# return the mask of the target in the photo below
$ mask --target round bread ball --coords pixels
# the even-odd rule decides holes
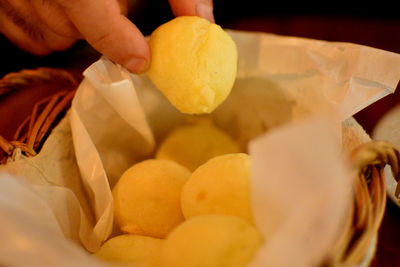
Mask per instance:
[[[159,160],[154,159],[143,161],[128,169],[120,178],[113,190],[114,208],[115,219],[117,224],[123,232],[128,233],[163,238],[177,225],[184,220],[181,209],[180,202],[181,190],[190,175],[189,170],[175,162],[167,160]]]
[[[150,45],[152,60],[148,73],[149,77],[156,86],[179,111],[190,114],[210,113],[228,96],[233,86],[236,75],[237,65],[237,52],[236,45],[230,36],[219,26],[199,17],[193,16],[182,16],[174,19],[158,27],[150,36]]]
[[[161,248],[159,262],[158,266],[163,267],[230,267],[239,267],[246,266],[252,259],[262,242],[261,235],[254,227],[244,220],[235,216],[223,215],[205,215],[196,217],[187,220],[172,231],[165,241]]]
[[[155,263],[155,259],[157,259],[163,240],[163,239],[154,238],[152,237],[126,234],[124,235],[120,235],[110,239],[102,245],[100,249],[94,253],[94,256],[110,263],[119,264],[124,266],[141,267],[152,267]]]
[[[163,159],[173,160],[192,171],[212,158],[220,155],[240,152],[239,146],[229,135],[213,125],[211,122],[201,122],[203,123],[192,124],[181,126],[173,130],[162,142],[156,154],[156,158]]]
[[[182,190],[182,196],[181,200],[182,210],[185,218],[189,218],[195,216],[207,214],[222,214],[238,216],[252,223],[253,217],[251,205],[250,184],[250,164],[249,155],[242,153],[235,153],[219,156],[211,159],[194,171],[185,185]]]

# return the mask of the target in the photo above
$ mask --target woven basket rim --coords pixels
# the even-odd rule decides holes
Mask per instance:
[[[0,97],[13,93],[19,90],[26,90],[35,87],[39,87],[46,84],[62,85],[63,90],[58,92],[35,103],[31,114],[27,116],[15,133],[13,139],[8,141],[0,135],[0,153],[0,164],[6,162],[8,158],[12,156],[14,150],[19,149],[27,156],[33,156],[37,154],[46,138],[62,116],[70,106],[73,97],[82,77],[74,72],[63,69],[42,67],[35,69],[25,69],[18,72],[10,73],[4,76],[0,81]]]

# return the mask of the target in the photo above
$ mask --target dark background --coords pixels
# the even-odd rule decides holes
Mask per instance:
[[[257,31],[334,41],[351,42],[400,53],[400,13],[395,1],[332,1],[307,2],[269,1],[242,1],[214,0],[214,10],[216,22],[225,28],[252,31]],[[72,69],[78,71],[84,70],[89,64],[98,59],[100,55],[88,46],[84,41],[80,41],[70,49],[64,52],[58,52],[45,57],[36,57],[21,51],[7,41],[4,37],[0,36],[0,78],[7,73],[39,67],[52,67]],[[393,267],[400,266],[400,210],[389,200],[388,205],[379,236],[377,253],[371,266],[376,267]],[[134,8],[129,15],[131,19],[145,35],[149,35],[157,26],[173,18],[172,13],[166,0],[148,0],[146,1],[134,1]],[[400,90],[399,86],[395,94],[388,96],[372,105],[355,115],[360,124],[370,133],[377,121],[391,108],[400,103]]]

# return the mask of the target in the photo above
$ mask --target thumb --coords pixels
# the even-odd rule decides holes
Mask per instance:
[[[88,42],[97,50],[112,60],[122,65],[132,72],[138,73],[146,71],[149,65],[150,57],[150,50],[146,40],[138,28],[123,15],[120,7],[118,1],[100,0],[95,1],[91,0],[68,1],[60,0],[58,1],[63,7],[65,12],[77,29]]]
[[[212,0],[169,0],[172,10],[176,17],[177,16],[182,16],[186,15],[193,16],[197,16],[202,17],[208,20],[213,23],[215,22],[213,12],[213,5]]]

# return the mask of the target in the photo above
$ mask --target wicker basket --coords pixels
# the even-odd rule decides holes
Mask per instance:
[[[81,78],[80,75],[60,69],[44,68],[40,68],[35,70],[26,70],[16,73],[11,73],[3,77],[0,81],[0,97],[6,96],[20,90],[26,90],[36,88],[40,88],[45,85],[60,89],[54,94],[42,99],[35,104],[32,111],[20,125],[14,135],[13,140],[7,141],[0,134],[0,164],[5,164],[7,159],[12,156],[14,149],[21,149],[26,156],[33,156],[37,154],[51,130],[65,113],[69,108],[77,87]]]
[[[374,254],[378,232],[385,209],[386,201],[386,191],[384,174],[383,170],[386,164],[390,164],[394,178],[399,182],[400,170],[400,154],[391,144],[384,142],[368,142],[354,150],[349,160],[353,166],[356,177],[353,188],[355,195],[352,210],[352,214],[349,218],[343,233],[338,242],[331,257],[324,262],[323,266],[367,266]],[[29,87],[33,84],[37,85],[52,83],[56,86],[62,83],[66,89],[60,91],[53,95],[42,100],[35,105],[31,113],[20,126],[15,133],[13,141],[9,141],[0,136],[0,164],[6,164],[7,160],[12,157],[14,150],[19,149],[29,158],[39,153],[42,145],[51,130],[68,109],[81,77],[64,70],[58,69],[40,68],[35,70],[28,70],[6,75],[0,82],[0,96]],[[399,197],[399,185],[396,196]]]

